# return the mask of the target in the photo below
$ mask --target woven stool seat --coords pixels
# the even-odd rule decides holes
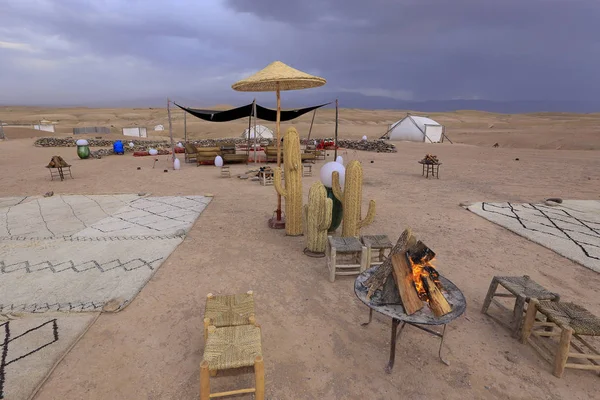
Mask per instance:
[[[344,253],[361,252],[363,246],[359,239],[354,237],[335,237],[329,236],[328,239],[331,247],[335,247],[338,253]]]
[[[540,301],[538,307],[538,311],[546,316],[548,320],[564,328],[568,327],[572,328],[574,333],[580,335],[600,336],[600,319],[582,307],[574,303],[565,302],[565,303],[560,302]]]
[[[506,276],[496,277],[499,283],[514,295],[523,295],[527,298],[535,298],[539,300],[553,300],[558,295],[549,291],[534,281],[529,276],[525,275],[526,276]]]
[[[241,325],[218,328],[213,326],[209,327],[208,334],[204,351],[204,360],[207,361],[210,370],[221,370],[244,367],[254,366],[257,355],[262,357],[261,332],[259,327],[252,325]]]
[[[217,296],[211,295],[207,297],[204,317],[210,319],[210,324],[216,327],[235,326],[249,324],[249,318],[254,315],[254,300],[252,292],[248,292],[250,293]]]

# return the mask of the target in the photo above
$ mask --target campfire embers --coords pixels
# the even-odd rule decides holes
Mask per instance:
[[[436,155],[428,154],[426,154],[424,158],[421,161],[421,163],[426,164],[435,164],[435,165],[439,164],[439,160]]]
[[[451,312],[452,308],[442,292],[443,288],[439,278],[439,274],[431,262],[435,259],[435,253],[420,241],[416,240],[408,228],[403,233],[388,258],[365,284],[369,287],[369,298],[375,290],[383,286],[383,292],[397,290],[407,315],[411,315],[420,310],[427,304],[436,318]],[[395,285],[384,284],[392,275]],[[384,292],[382,298],[394,297]]]

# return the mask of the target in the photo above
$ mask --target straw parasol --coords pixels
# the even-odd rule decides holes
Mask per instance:
[[[305,89],[323,86],[327,81],[323,78],[311,75],[291,67],[279,61],[275,61],[253,75],[245,79],[239,81],[233,84],[232,88],[237,91],[252,92],[276,92],[277,100],[276,128],[277,146],[277,164],[279,168],[281,164],[280,133],[280,116],[281,110],[280,91]],[[281,218],[281,197],[278,193],[277,220],[270,222],[271,227],[278,228],[283,228],[283,224]]]

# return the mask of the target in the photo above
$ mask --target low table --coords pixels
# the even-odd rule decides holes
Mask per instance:
[[[56,167],[46,167],[49,169],[51,176],[51,180],[54,180],[55,177],[59,177],[62,182],[64,180],[66,175],[65,172],[68,173],[70,178],[72,178],[71,167],[69,164],[68,166]]]
[[[423,169],[422,174],[428,178],[430,171],[433,178],[434,177],[435,177],[439,179],[439,166],[443,164],[441,163],[434,164],[432,163],[427,163],[422,161],[418,161],[419,164],[422,164]]]
[[[373,310],[392,318],[392,324],[390,358],[385,371],[390,374],[394,365],[395,358],[396,342],[406,324],[413,326],[441,338],[438,355],[443,364],[450,365],[442,357],[441,353],[447,324],[462,315],[466,309],[466,301],[461,291],[450,281],[440,274],[439,279],[444,289],[443,293],[452,307],[452,311],[444,316],[436,317],[427,306],[411,315],[406,315],[396,288],[395,296],[388,296],[384,300],[382,289],[378,289],[368,301],[367,296],[368,289],[363,284],[375,271],[378,266],[367,269],[356,278],[354,287],[356,296],[369,307],[369,321],[361,325],[366,326],[372,321]],[[395,286],[394,279],[388,279],[384,286],[386,293],[391,293],[391,288]],[[441,333],[420,325],[433,326],[443,326]],[[402,323],[399,332],[397,326]]]

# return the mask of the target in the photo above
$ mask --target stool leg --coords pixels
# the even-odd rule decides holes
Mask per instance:
[[[370,252],[366,249],[368,248],[364,246],[363,245],[361,253],[360,266],[361,264],[360,271],[361,273],[370,267],[371,256]]]
[[[486,313],[491,303],[492,299],[494,296],[498,286],[498,280],[494,277],[490,285],[485,299],[481,310],[482,313]]]
[[[531,334],[534,325],[537,312],[537,308],[538,302],[536,299],[532,299],[529,304],[523,325],[521,331],[521,342],[526,343]]]
[[[334,282],[335,281],[336,267],[336,248],[331,248],[331,253],[330,257],[331,261],[330,273],[330,282]]]
[[[204,318],[204,338],[205,342],[206,342],[208,334],[208,328],[210,325],[210,319],[208,318]]]
[[[562,328],[562,331],[560,340],[555,358],[554,365],[554,370],[553,374],[557,377],[562,377],[568,357],[570,347],[570,343],[572,335],[573,330],[570,328]]]
[[[255,400],[264,400],[265,392],[264,368],[263,356],[257,356],[255,359],[254,369],[255,373]]]
[[[200,400],[210,400],[210,377],[208,363],[207,361],[202,361],[200,368]]]
[[[382,262],[384,261],[385,254],[384,251],[386,249],[380,249],[379,252],[379,260],[377,261]]]
[[[513,311],[513,318],[512,323],[513,332],[512,334],[514,338],[518,337],[523,321],[524,316],[523,316],[526,299],[524,295],[519,295],[516,299]]]
[[[369,246],[367,246],[367,263],[368,269],[371,265],[372,261],[372,248]]]

